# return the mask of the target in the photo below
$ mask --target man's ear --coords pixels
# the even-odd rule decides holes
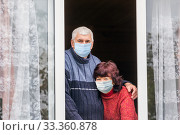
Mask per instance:
[[[93,43],[92,41],[91,50],[93,47],[94,41]]]
[[[71,46],[74,50],[74,40],[71,40]]]

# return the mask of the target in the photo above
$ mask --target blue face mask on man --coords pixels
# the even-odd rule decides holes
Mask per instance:
[[[92,44],[91,43],[83,44],[78,43],[74,43],[75,49],[74,50],[78,56],[79,55],[81,57],[87,57],[89,54],[91,50],[91,46]]]
[[[113,87],[112,80],[107,80],[109,81],[96,81],[96,85],[98,90],[103,93],[105,94],[109,92],[110,92]]]

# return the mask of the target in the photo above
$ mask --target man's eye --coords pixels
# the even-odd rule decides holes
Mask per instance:
[[[88,41],[84,41],[87,43],[90,43],[89,39]]]
[[[80,40],[78,42],[82,43],[84,41]]]

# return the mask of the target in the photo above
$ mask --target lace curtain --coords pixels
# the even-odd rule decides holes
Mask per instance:
[[[172,3],[176,1],[172,0],[153,0],[152,17],[152,31],[151,29],[152,43],[153,65],[154,73],[155,95],[156,115],[156,119],[160,120],[167,119],[175,120],[180,118],[179,113],[179,91],[179,80],[180,82],[179,75],[180,58],[179,37],[179,21],[180,16],[176,16],[174,13],[173,8],[175,9],[179,9],[179,5],[175,4],[172,7]]]
[[[32,119],[34,120],[41,119],[40,108],[40,91],[39,82],[40,84],[39,77],[39,50],[37,29],[35,9],[33,0],[0,0],[0,98],[2,99],[1,108],[1,113],[2,111],[1,117],[5,120],[9,119],[18,120]]]

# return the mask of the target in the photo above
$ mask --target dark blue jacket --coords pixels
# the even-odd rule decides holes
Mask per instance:
[[[93,77],[93,73],[96,66],[96,65],[100,63],[100,60],[96,57],[91,54],[89,55],[87,59],[85,59],[77,55],[71,47],[70,49],[65,51],[65,91],[66,89],[65,94],[66,119],[69,120],[102,120],[103,118],[104,110],[101,98],[100,96],[100,92],[97,90],[94,78]]]

